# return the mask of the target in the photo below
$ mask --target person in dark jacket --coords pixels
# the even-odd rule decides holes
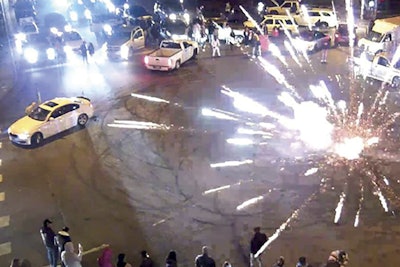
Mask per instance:
[[[55,244],[58,248],[58,256],[61,260],[61,254],[65,249],[65,243],[70,242],[72,241],[70,236],[69,233],[69,229],[68,227],[64,227],[61,231],[58,232],[54,239]],[[61,265],[64,266],[64,264],[65,263],[61,262]]]
[[[51,227],[52,221],[49,219],[45,219],[43,222],[43,226],[40,230],[41,237],[47,251],[47,256],[49,261],[50,267],[57,267],[58,251],[58,249],[54,242],[55,234],[55,233]]]
[[[209,256],[208,253],[208,248],[207,246],[203,246],[202,249],[202,254],[197,256],[195,259],[195,263],[196,267],[216,267],[214,259]]]
[[[87,42],[83,41],[80,47],[80,50],[82,57],[83,62],[87,63],[88,61],[88,52],[87,48],[86,43]]]
[[[140,267],[153,267],[153,262],[148,253],[146,252],[148,251],[143,250],[142,252],[141,250],[142,263],[141,261]]]
[[[260,267],[262,267],[262,263],[260,255],[257,257],[255,257],[255,255],[260,249],[268,239],[267,235],[265,233],[261,233],[260,228],[261,227],[255,227],[254,230],[254,235],[250,243],[250,267],[253,267],[254,265],[254,261],[257,261],[259,266]]]
[[[124,253],[120,253],[118,256],[118,260],[116,266],[117,267],[132,267],[132,265],[126,262],[125,259],[125,255]]]
[[[276,263],[272,266],[274,267],[284,267],[285,260],[283,256],[280,256]]]
[[[215,26],[213,21],[212,20],[208,20],[207,24],[208,23],[207,31],[208,29],[208,42],[211,44],[212,41],[214,36]]]
[[[173,250],[171,250],[168,255],[166,259],[166,267],[177,267],[177,259],[176,252]]]
[[[329,257],[327,262],[326,267],[343,267],[347,265],[349,260],[348,255],[345,251],[341,250],[334,250],[336,251],[332,251]]]

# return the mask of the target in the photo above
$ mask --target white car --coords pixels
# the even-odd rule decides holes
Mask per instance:
[[[64,46],[64,51],[67,53],[72,51],[77,52],[79,51],[80,47],[82,44],[83,40],[81,36],[77,31],[73,30],[71,30],[71,31],[63,33],[62,38],[63,38]]]
[[[30,111],[27,111],[28,115],[15,122],[9,127],[8,132],[10,140],[14,143],[22,145],[39,145],[45,139],[49,137],[62,132],[76,126],[84,127],[88,121],[93,115],[94,111],[93,107],[89,99],[84,97],[72,97],[70,98],[56,98],[45,102],[34,108]]]
[[[295,19],[297,23],[301,26],[322,27],[320,28],[336,27],[338,26],[338,22],[337,15],[332,9],[326,8],[312,8],[310,9],[302,9],[299,15],[294,16]]]

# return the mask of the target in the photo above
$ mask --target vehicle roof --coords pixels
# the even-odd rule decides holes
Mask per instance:
[[[269,19],[274,18],[282,19],[283,18],[288,19],[292,18],[290,16],[286,15],[266,15],[265,14],[264,19],[267,18]]]
[[[400,15],[399,17],[395,17],[383,19],[378,19],[374,21],[373,31],[380,33],[391,31],[396,28],[400,26]]]
[[[65,97],[60,97],[56,98],[46,101],[38,106],[45,109],[51,111],[61,106],[72,103],[80,103],[77,98],[73,97],[69,98]]]
[[[335,12],[330,8],[323,8],[317,7],[314,7],[306,9],[309,11],[316,11],[331,12]]]

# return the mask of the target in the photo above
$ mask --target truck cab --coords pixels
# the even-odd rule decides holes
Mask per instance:
[[[271,1],[277,6],[273,7],[268,7],[267,9],[267,13],[273,15],[287,15],[287,12],[292,13],[296,13],[300,12],[300,2],[296,0],[286,0],[288,1],[284,1],[280,6],[276,1]]]
[[[374,54],[382,52],[387,52],[393,54],[398,45],[400,41],[400,16],[385,19],[381,19],[375,20],[374,24],[371,30],[365,38],[360,39],[357,46],[366,52]]]
[[[138,27],[129,27],[122,26],[115,28],[110,32],[106,38],[106,42],[107,54],[108,58],[114,60],[118,59],[121,60],[128,60],[133,54],[137,50],[144,48],[145,44],[145,34],[142,28]]]

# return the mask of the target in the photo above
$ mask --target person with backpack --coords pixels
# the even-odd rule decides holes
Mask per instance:
[[[250,267],[252,267],[254,266],[254,262],[257,261],[259,267],[262,267],[261,254],[256,257],[255,256],[255,255],[261,248],[264,244],[264,243],[268,241],[268,238],[266,234],[265,233],[261,233],[261,231],[260,227],[255,227],[254,230],[254,235],[250,243]]]
[[[173,250],[171,250],[168,255],[166,259],[166,267],[177,267],[177,259],[176,252]]]

